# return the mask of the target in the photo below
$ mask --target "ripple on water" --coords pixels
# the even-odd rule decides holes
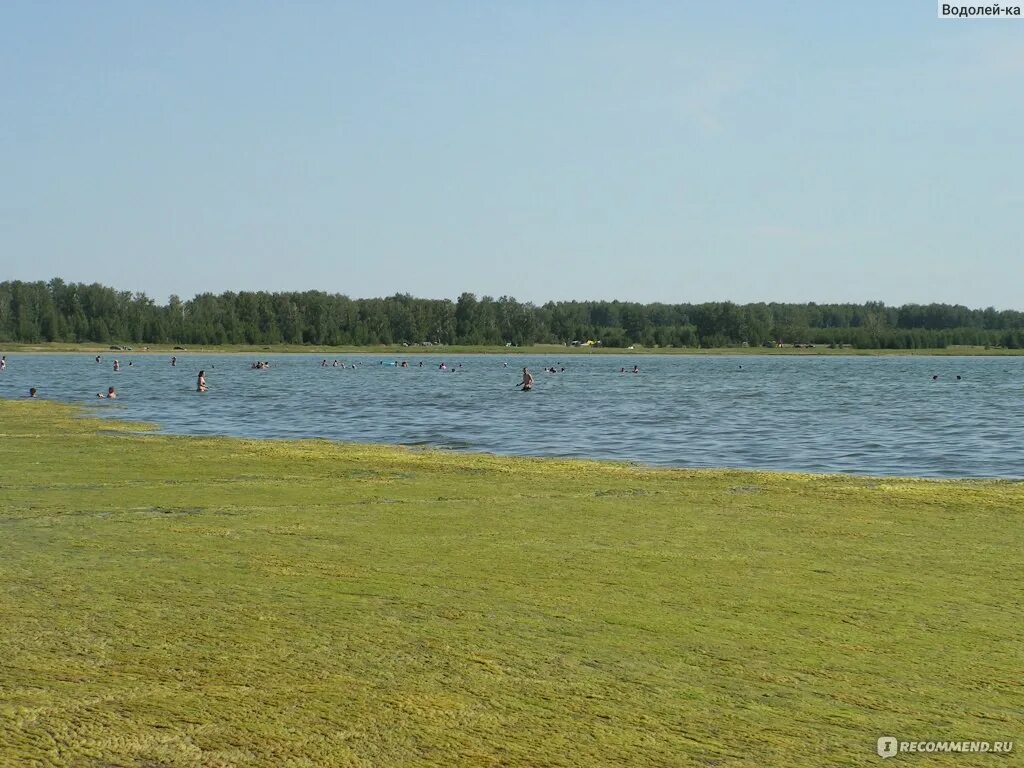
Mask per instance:
[[[0,379],[0,397],[20,397],[33,385],[46,397],[87,404],[92,415],[157,422],[165,433],[224,434],[271,438],[312,437],[502,453],[624,460],[664,466],[713,466],[939,477],[1024,476],[1024,442],[1017,438],[1024,426],[1024,359],[815,357],[711,358],[660,356],[574,356],[565,360],[487,356],[459,359],[439,354],[426,357],[424,368],[381,366],[375,356],[344,356],[359,368],[319,368],[321,357],[310,355],[270,356],[271,370],[251,371],[248,357],[182,354],[175,369],[161,356],[140,356],[116,375],[88,355],[8,355],[9,368]],[[567,365],[567,373],[537,375],[537,389],[524,395],[515,389],[523,363],[538,371],[549,365]],[[212,391],[202,396],[194,391],[195,374],[204,367]],[[112,404],[94,396],[114,383],[121,398]],[[465,367],[456,375],[436,370],[441,358]],[[639,363],[642,375],[618,373]]]

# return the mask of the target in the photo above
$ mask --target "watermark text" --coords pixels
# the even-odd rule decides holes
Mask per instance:
[[[1004,754],[1013,752],[1014,742],[1008,741],[902,741],[892,736],[878,737],[876,749],[878,755],[883,758],[889,758],[901,753],[981,753]]]
[[[938,18],[949,19],[1024,19],[1024,13],[1022,13],[1022,5],[1013,2],[1007,3],[993,3],[985,5],[973,5],[959,4],[938,0],[937,5]]]

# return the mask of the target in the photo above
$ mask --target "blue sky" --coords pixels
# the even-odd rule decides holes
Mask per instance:
[[[0,5],[0,280],[64,278],[147,292],[159,300],[206,291],[320,289],[362,297],[406,292],[425,297],[454,297],[463,291],[530,300],[593,298],[673,302],[723,300],[946,302],[1019,309],[1024,195],[1021,138],[1024,114],[1024,21],[937,19],[935,2],[551,2],[459,2],[178,2],[6,2]]]

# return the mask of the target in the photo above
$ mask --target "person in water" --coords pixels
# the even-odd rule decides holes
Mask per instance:
[[[7,366],[6,356],[5,355],[1,357],[0,358],[0,372],[5,371]]]
[[[197,392],[207,392],[207,387],[205,377],[205,370],[201,370],[198,375],[197,382]]]
[[[171,361],[171,366],[174,367],[176,366],[176,357],[174,356],[172,356]]]
[[[532,389],[534,382],[534,377],[525,366],[523,369],[523,376],[520,387],[522,391],[529,391]]]
[[[31,387],[29,391],[29,393],[28,397],[31,398],[36,398],[37,396],[37,390],[35,387]]]
[[[635,365],[632,371],[632,373],[637,374],[641,373],[640,372],[639,366]]]
[[[97,397],[107,399],[117,399],[116,389],[112,386],[108,388],[107,393],[97,393]]]
[[[120,365],[119,361],[115,358],[113,365],[113,370],[116,372],[120,370]]]

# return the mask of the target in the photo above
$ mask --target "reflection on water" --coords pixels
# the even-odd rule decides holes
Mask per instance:
[[[97,365],[93,355],[8,355],[9,369],[0,375],[0,397],[21,397],[34,385],[43,397],[84,403],[101,415],[156,422],[168,433],[240,435],[250,437],[315,437],[515,454],[616,459],[666,466],[721,466],[821,472],[948,477],[1024,477],[1024,442],[1018,439],[1024,427],[1024,358],[798,357],[727,357],[574,355],[522,358],[517,356],[411,357],[407,370],[373,355],[346,355],[347,367],[320,367],[321,355],[272,355],[270,370],[252,370],[247,356],[181,353],[174,368],[168,356],[120,354],[121,371],[112,372],[113,352]],[[530,394],[516,391],[523,364],[534,370],[538,384]],[[119,390],[117,402],[99,401],[94,395],[112,384]],[[210,393],[195,393],[196,373],[205,368]],[[544,366],[566,367],[565,373],[544,373]],[[442,358],[455,372],[437,369]],[[628,373],[635,363],[642,369],[639,375]]]

